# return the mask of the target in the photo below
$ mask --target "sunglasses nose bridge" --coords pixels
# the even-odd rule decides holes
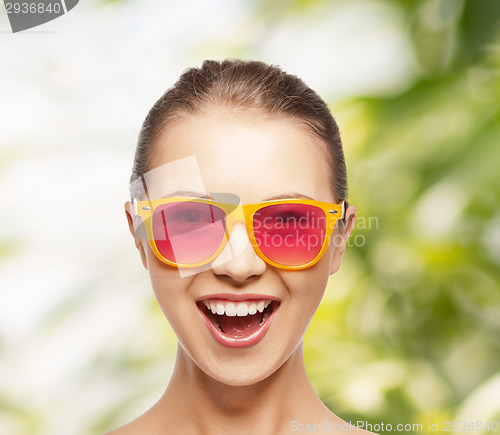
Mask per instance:
[[[237,223],[242,223],[246,224],[244,208],[245,207],[240,204],[236,206],[232,206],[230,209],[226,209],[226,228],[227,236],[229,236],[232,230],[233,226]]]
[[[242,280],[251,275],[260,275],[265,269],[265,263],[257,255],[253,247],[252,242],[247,229],[246,215],[244,207],[240,204],[237,208],[232,210],[232,212],[226,215],[226,224],[227,242],[218,257],[213,261],[212,265],[213,273],[229,275],[238,280]]]
[[[257,254],[255,247],[255,241],[253,233],[254,232],[252,219],[256,209],[255,205],[242,205],[241,203],[237,206],[233,207],[229,210],[226,210],[226,235],[229,246],[233,243],[240,247],[246,248],[251,247],[253,253]],[[238,249],[237,247],[232,253],[234,255]],[[235,228],[235,224],[239,224]],[[234,233],[233,229],[237,230]]]

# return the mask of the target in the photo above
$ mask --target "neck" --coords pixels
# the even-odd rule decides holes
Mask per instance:
[[[219,433],[222,428],[231,428],[232,433],[274,433],[289,432],[290,420],[300,421],[312,415],[324,416],[328,410],[317,397],[308,379],[304,364],[301,343],[287,361],[269,377],[254,384],[245,386],[231,386],[222,383],[203,373],[179,345],[174,371],[168,388],[156,406],[164,422],[186,425],[185,433]]]

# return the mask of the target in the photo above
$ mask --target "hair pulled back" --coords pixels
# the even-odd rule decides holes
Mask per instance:
[[[201,113],[217,107],[244,114],[254,113],[262,115],[289,117],[301,123],[312,136],[318,139],[330,167],[332,191],[339,200],[347,200],[347,179],[344,155],[338,126],[327,105],[319,95],[307,86],[299,77],[284,72],[281,68],[258,61],[230,60],[219,61],[205,60],[201,67],[190,68],[183,73],[173,87],[167,90],[150,110],[142,126],[138,140],[131,177],[131,194],[134,195],[134,181],[140,179],[145,173],[153,168],[157,140],[170,123],[192,114]]]

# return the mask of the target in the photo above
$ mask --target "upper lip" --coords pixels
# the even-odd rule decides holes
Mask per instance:
[[[222,299],[234,301],[260,300],[280,301],[279,299],[273,296],[261,294],[256,294],[252,293],[252,294],[247,293],[243,294],[221,293],[206,295],[197,299],[196,302],[198,302],[213,299]]]

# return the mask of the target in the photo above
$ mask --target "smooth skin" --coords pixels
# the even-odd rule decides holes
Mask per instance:
[[[346,425],[344,432],[349,432],[347,424],[328,409],[317,396],[310,383],[304,366],[302,340],[306,330],[321,301],[329,276],[337,272],[350,234],[354,226],[355,207],[349,206],[346,213],[346,227],[336,229],[337,236],[320,261],[310,268],[297,271],[280,270],[264,263],[255,253],[251,246],[243,223],[236,223],[229,237],[240,254],[229,261],[214,263],[212,268],[182,279],[177,269],[163,263],[156,258],[147,240],[141,239],[134,229],[132,204],[128,201],[125,206],[129,227],[144,266],[149,272],[156,299],[178,338],[177,356],[174,371],[165,393],[153,407],[132,422],[108,434],[214,434],[227,433],[250,434],[273,434],[290,433],[290,421],[306,424],[329,422]],[[213,108],[200,114],[190,115],[170,125],[159,139],[155,167],[192,155],[196,157],[207,192],[229,192],[239,196],[242,204],[263,201],[271,198],[302,195],[325,202],[337,202],[332,192],[327,163],[314,138],[295,119],[237,114]],[[247,348],[229,348],[217,343],[209,332],[195,303],[199,298],[216,293],[268,295],[279,299],[281,304],[266,335],[259,343]],[[358,429],[355,433],[369,433]]]

